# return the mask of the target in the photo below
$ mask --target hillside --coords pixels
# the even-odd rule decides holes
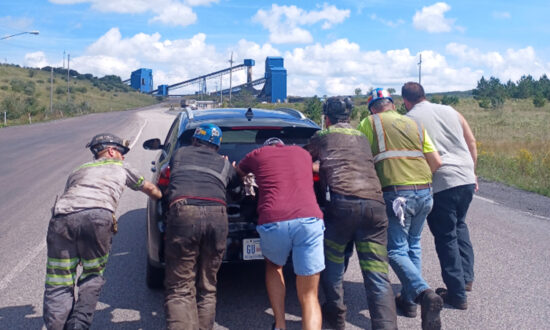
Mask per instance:
[[[139,93],[121,82],[120,78],[116,76],[108,76],[97,78],[90,74],[80,74],[74,70],[70,70],[69,87],[69,96],[67,92],[67,69],[54,68],[53,79],[53,84],[50,84],[50,68],[39,69],[33,68],[24,68],[12,65],[0,65],[0,127],[4,125],[4,112],[6,112],[7,126],[28,123],[30,117],[32,122],[36,122],[89,113],[122,110],[150,105],[158,102],[155,97]],[[50,88],[52,88],[52,109],[50,109]]]

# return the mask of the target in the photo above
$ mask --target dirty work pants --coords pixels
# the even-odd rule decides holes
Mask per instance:
[[[325,269],[321,274],[321,284],[325,294],[326,300],[324,307],[333,315],[345,319],[346,306],[344,304],[343,279],[345,268],[345,260],[346,248],[349,242],[355,242],[355,244],[364,281],[371,320],[372,329],[397,329],[396,310],[392,289],[388,276],[388,259],[386,247],[387,241],[387,229],[388,223],[384,204],[379,201],[355,198],[332,193],[330,202],[326,205],[324,217],[326,229],[325,234]]]
[[[421,247],[421,236],[424,224],[426,220],[427,214],[431,211],[433,203],[431,188],[416,190],[411,186],[411,190],[405,190],[384,192],[383,194],[386,204],[389,225],[388,226],[388,254],[391,266],[402,284],[401,293],[403,297],[409,304],[413,304],[418,296],[424,291],[430,288],[422,276]],[[404,215],[404,227],[400,222],[393,209],[393,201],[400,197],[406,200],[403,207]]]
[[[43,318],[47,329],[88,329],[91,324],[101,289],[105,282],[103,275],[108,258],[112,242],[112,213],[104,209],[91,209],[83,211],[54,217],[50,220],[47,237],[47,261],[46,280],[44,296]],[[74,300],[74,288],[76,281],[76,267],[81,262],[84,269],[78,281],[78,300]]]
[[[165,309],[168,329],[212,329],[215,320],[217,273],[221,265],[226,246],[228,230],[226,206],[204,206],[186,205],[184,200],[174,204],[170,209],[167,220],[165,258],[166,263],[165,278]]]
[[[436,250],[440,262],[442,277],[450,296],[457,301],[466,301],[465,283],[474,281],[474,253],[466,221],[466,214],[474,194],[475,184],[470,184],[451,188],[434,194],[434,204],[433,209],[428,216],[428,223],[430,230],[434,236]]]

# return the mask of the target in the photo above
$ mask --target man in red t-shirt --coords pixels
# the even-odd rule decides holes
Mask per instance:
[[[269,298],[275,318],[274,329],[285,329],[285,284],[282,270],[291,251],[296,280],[297,293],[302,309],[302,329],[321,329],[322,317],[318,297],[319,274],[325,268],[323,246],[324,230],[323,215],[317,203],[313,187],[312,159],[309,153],[299,146],[286,146],[279,138],[271,138],[265,141],[264,146],[247,154],[239,164],[237,170],[241,176],[253,172],[259,190],[258,211],[259,216],[257,230],[260,235],[262,253],[266,260],[266,284]]]

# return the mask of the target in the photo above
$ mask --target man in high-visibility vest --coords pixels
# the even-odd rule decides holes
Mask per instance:
[[[368,108],[372,115],[364,119],[357,128],[366,135],[371,145],[376,170],[381,182],[388,220],[388,255],[391,267],[397,275],[402,285],[401,293],[396,298],[396,304],[406,317],[416,317],[417,302],[421,306],[422,329],[441,329],[440,312],[443,306],[443,300],[428,285],[421,275],[421,248],[420,241],[424,222],[433,205],[431,185],[432,175],[442,163],[438,153],[425,130],[413,120],[398,113],[389,92],[381,87],[372,91],[368,99]]]
[[[477,189],[477,178],[475,174],[475,169],[477,158],[476,140],[465,118],[450,106],[430,103],[426,100],[423,87],[415,82],[408,82],[402,88],[402,94],[405,107],[408,111],[407,115],[425,125],[433,138],[433,142],[441,152],[443,165],[433,175],[434,203],[433,208],[427,219],[428,225],[434,237],[436,249],[440,263],[442,276],[447,288],[440,288],[435,291],[442,296],[445,302],[458,309],[467,310],[467,302],[466,291],[471,291],[474,278],[474,253],[466,220],[466,215],[474,193]]]

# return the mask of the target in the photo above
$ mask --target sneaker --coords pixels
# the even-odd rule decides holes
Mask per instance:
[[[465,285],[465,291],[471,292],[473,287],[473,281],[469,281],[471,282],[467,282]]]
[[[402,296],[403,295],[399,295],[395,297],[395,302],[398,309],[405,317],[414,318],[417,316],[417,305],[414,303],[410,303],[404,300]]]
[[[421,294],[420,305],[421,303],[421,308],[422,330],[437,330],[441,329],[441,325],[440,312],[443,307],[443,299],[432,290],[428,289]]]
[[[455,299],[451,296],[449,294],[447,289],[443,288],[439,288],[435,291],[437,295],[441,296],[441,297],[446,304],[450,305],[456,309],[465,310],[467,309],[467,302],[466,300],[462,301]]]
[[[341,312],[334,309],[330,309],[326,304],[323,304],[321,308],[324,321],[327,323],[329,329],[344,330],[345,328],[345,319],[346,313],[345,311]]]

